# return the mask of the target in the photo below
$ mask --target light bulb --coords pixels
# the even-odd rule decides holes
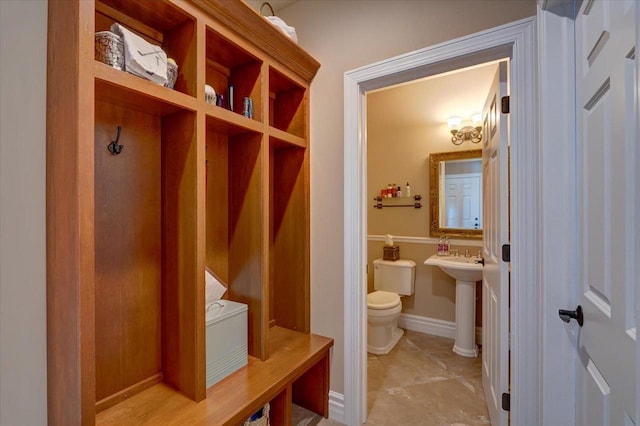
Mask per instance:
[[[452,130],[459,130],[461,124],[461,120],[462,121],[460,117],[454,116],[455,117],[450,117],[447,121],[449,129]]]

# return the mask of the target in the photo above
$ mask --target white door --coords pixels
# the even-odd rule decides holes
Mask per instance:
[[[483,255],[485,262],[483,277],[483,335],[482,358],[482,378],[485,396],[492,426],[508,425],[508,413],[502,409],[502,394],[508,392],[508,380],[509,364],[508,351],[509,309],[508,264],[502,261],[502,244],[509,244],[508,219],[508,114],[501,114],[501,98],[507,95],[507,62],[500,63],[483,111],[483,192],[484,196],[483,209],[484,224],[483,237]]]
[[[636,334],[634,308],[635,288],[638,277],[636,267],[640,254],[635,252],[640,225],[634,223],[634,200],[639,190],[634,154],[638,142],[635,133],[636,116],[634,106],[639,92],[635,85],[635,1],[619,0],[583,1],[576,19],[576,51],[577,187],[578,203],[577,234],[577,271],[578,301],[584,312],[584,325],[579,331],[577,350],[576,417],[577,425],[640,425],[637,415],[640,394],[635,387],[636,371]]]
[[[481,229],[481,216],[480,212],[481,206],[481,178],[480,173],[476,174],[463,174],[447,176],[445,182],[446,214],[445,212],[446,221],[445,226],[449,228]]]

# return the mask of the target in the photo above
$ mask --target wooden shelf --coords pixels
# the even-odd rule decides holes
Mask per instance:
[[[96,90],[100,98],[111,103],[128,106],[130,108],[163,115],[171,114],[181,109],[195,111],[197,107],[197,100],[192,97],[168,88],[160,86],[152,82],[114,68],[94,60],[94,73],[96,80]]]
[[[239,425],[268,402],[278,407],[289,405],[292,400],[326,417],[328,413],[328,381],[329,351],[333,344],[333,340],[325,337],[300,333],[275,326],[271,331],[271,357],[264,362],[251,357],[247,365],[207,390],[207,398],[199,403],[190,400],[164,384],[158,384],[127,400],[98,414],[96,425],[126,425],[149,424],[182,425],[191,424],[224,425]],[[272,416],[272,424],[288,424],[275,422]],[[282,397],[286,401],[278,401]]]
[[[303,138],[286,132],[271,126],[270,125],[269,130],[270,139],[273,146],[277,148],[294,146],[292,147],[307,148],[307,141]]]
[[[264,128],[263,124],[258,121],[243,116],[222,107],[216,106],[206,103],[203,109],[208,118],[207,123],[207,127],[217,132],[232,135],[249,132],[262,133]]]

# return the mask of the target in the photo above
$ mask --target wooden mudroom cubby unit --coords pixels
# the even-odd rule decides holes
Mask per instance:
[[[47,256],[49,424],[56,425],[110,423],[112,419],[143,418],[206,419],[208,424],[237,424],[267,402],[272,406],[271,425],[290,424],[292,401],[327,416],[330,338],[310,335],[309,240],[309,86],[320,64],[244,3],[237,0],[49,0],[47,150]],[[206,389],[205,270],[211,270],[228,289],[224,297],[247,305],[249,364]],[[116,22],[161,48],[179,64],[175,89],[163,87],[98,61],[94,53],[94,32],[107,30]],[[226,96],[229,86],[234,86],[234,109],[205,102],[204,87],[208,84]],[[252,99],[254,116],[242,116],[243,98]]]

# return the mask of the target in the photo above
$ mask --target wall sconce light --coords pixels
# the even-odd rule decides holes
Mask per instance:
[[[461,145],[466,139],[474,143],[479,143],[482,139],[482,135],[481,114],[478,113],[471,116],[471,120],[474,124],[461,127],[462,119],[459,117],[452,117],[447,120],[450,131],[452,135],[451,142],[455,145]]]

